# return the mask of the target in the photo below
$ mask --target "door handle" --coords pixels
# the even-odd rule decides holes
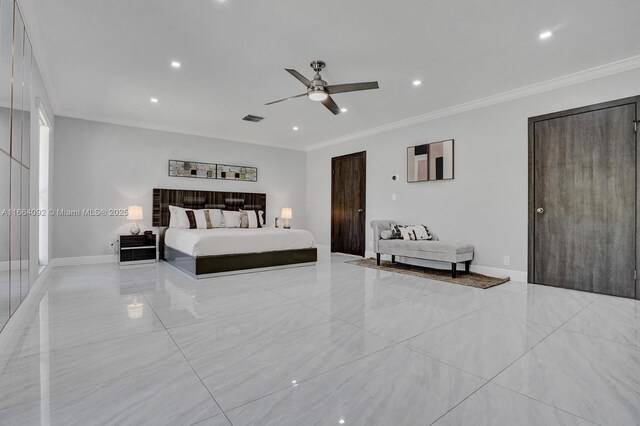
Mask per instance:
[[[536,213],[541,214],[545,213],[544,212],[544,208],[540,207],[536,209]]]
[[[363,212],[363,209],[358,209],[358,212],[361,213]]]

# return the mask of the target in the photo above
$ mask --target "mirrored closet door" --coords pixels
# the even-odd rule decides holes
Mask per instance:
[[[29,291],[29,268],[30,264],[29,251],[30,217],[23,213],[30,208],[30,156],[31,142],[30,138],[32,97],[31,90],[32,48],[17,3],[13,0],[0,0],[0,331],[14,313]]]

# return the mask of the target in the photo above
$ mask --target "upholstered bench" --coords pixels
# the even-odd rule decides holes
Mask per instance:
[[[396,256],[406,257],[425,260],[447,262],[451,264],[451,270],[453,279],[457,276],[457,264],[465,262],[465,271],[469,272],[471,263],[474,256],[474,249],[472,245],[455,243],[440,242],[434,234],[432,240],[421,240],[385,239],[382,238],[383,231],[391,231],[392,225],[396,225],[396,222],[389,220],[376,220],[371,222],[371,226],[373,229],[373,240],[374,250],[377,256],[377,264],[380,265],[381,254],[391,255],[393,263]]]

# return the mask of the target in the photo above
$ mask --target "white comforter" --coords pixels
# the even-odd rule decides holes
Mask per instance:
[[[296,229],[268,228],[226,228],[204,229],[181,229],[169,228],[165,235],[165,245],[192,256],[207,256],[228,254],[249,253],[310,248],[315,247],[315,241],[313,236],[309,231]]]

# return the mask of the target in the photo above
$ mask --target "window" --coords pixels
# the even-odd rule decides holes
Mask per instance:
[[[39,210],[42,212],[48,212],[49,206],[49,151],[50,129],[49,123],[43,110],[39,109],[39,184],[38,188],[39,194]],[[48,214],[41,214],[39,217],[39,263],[40,267],[47,265],[49,260],[49,218]]]

